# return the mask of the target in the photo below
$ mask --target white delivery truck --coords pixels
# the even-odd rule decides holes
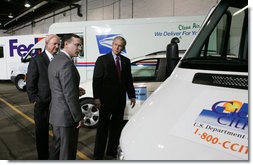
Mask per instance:
[[[157,89],[144,103],[139,110],[128,122],[123,129],[120,140],[119,154],[119,158],[123,160],[249,160],[248,101],[248,15],[248,0],[221,0],[210,12],[208,16],[205,20],[198,34],[183,57],[179,62],[169,78],[162,83]]]
[[[22,71],[28,67],[23,65],[21,62],[21,58],[26,55],[31,48],[42,39],[45,37],[45,34],[35,34],[31,35],[26,35],[12,36],[8,36],[0,37],[0,80],[10,80],[11,78],[11,73],[17,70],[18,68],[19,72],[24,72],[15,78],[17,79],[13,79],[14,82],[18,83],[20,79],[24,79],[24,76],[26,72]],[[38,54],[39,52],[37,51],[32,53],[32,57]]]
[[[123,53],[130,59],[162,51],[165,51],[167,45],[173,37],[178,37],[180,41],[179,45],[182,50],[186,49],[196,35],[204,19],[204,16],[187,16],[183,17],[171,17],[151,18],[129,19],[110,20],[94,21],[70,22],[54,23],[49,28],[48,34],[58,34],[60,37],[68,33],[75,33],[83,38],[83,52],[80,56],[76,58],[76,66],[80,74],[82,82],[92,79],[95,62],[98,56],[105,54],[111,51],[111,47],[113,38],[119,35],[123,36],[127,41],[127,45],[126,49]],[[22,61],[29,62],[30,54],[27,54]],[[44,44],[44,40],[41,40],[38,44]],[[36,46],[40,48],[44,46]]]

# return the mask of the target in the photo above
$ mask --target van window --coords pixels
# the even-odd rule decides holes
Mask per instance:
[[[3,46],[0,46],[0,58],[3,58],[4,56],[3,50]]]
[[[220,17],[218,24],[214,28],[210,36],[206,33],[206,38],[204,43],[201,49],[193,53],[188,53],[185,58],[181,61],[180,67],[186,68],[199,69],[212,70],[233,71],[244,72],[248,72],[248,40],[247,36],[248,28],[248,21],[246,15],[248,14],[247,9],[243,11],[238,14],[235,14],[239,9],[231,7],[226,10],[221,18]],[[191,49],[197,49],[198,46],[192,46]]]
[[[40,48],[35,48],[31,50],[28,52],[28,53],[22,60],[23,63],[29,62],[31,58],[36,57],[36,56],[41,54],[42,53],[42,49]]]
[[[147,59],[149,60],[144,60],[138,61],[134,63],[131,64],[131,68],[133,79],[135,82],[142,81],[156,81],[156,75],[157,71],[158,59]]]

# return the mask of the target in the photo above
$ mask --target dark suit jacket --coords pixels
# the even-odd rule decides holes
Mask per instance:
[[[29,63],[26,82],[27,87],[27,91],[30,102],[32,103],[36,101],[37,102],[49,103],[51,100],[51,96],[48,79],[48,74],[47,69],[48,71],[48,66],[50,62],[45,52],[43,52],[43,53],[31,59]]]
[[[79,101],[79,89],[80,77],[78,72],[74,64],[70,58],[66,56],[62,51],[50,62],[48,69],[48,75],[52,98],[50,107],[50,111],[49,122],[55,126],[60,126],[64,127],[73,126],[83,118]]]
[[[135,98],[135,93],[131,71],[131,65],[130,61],[127,57],[120,55],[121,63],[121,80],[118,79],[117,72],[114,59],[112,53],[111,53],[98,57],[95,67],[94,71],[93,80],[93,95],[95,99],[97,98],[101,99],[102,105],[107,106],[114,104],[113,102],[119,98],[123,105],[126,101],[126,94],[127,92],[129,98]]]

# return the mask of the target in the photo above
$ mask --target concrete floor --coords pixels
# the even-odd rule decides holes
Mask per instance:
[[[14,84],[9,81],[0,81],[0,136],[0,160],[37,160],[35,141],[35,137],[33,115],[33,105],[29,103],[26,91],[25,93],[17,90]],[[88,160],[92,159],[95,137],[96,129],[81,128],[79,134],[79,138],[77,155],[76,160]],[[51,142],[51,136],[50,139]]]

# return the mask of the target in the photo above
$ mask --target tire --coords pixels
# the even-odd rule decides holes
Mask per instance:
[[[24,75],[20,75],[16,77],[15,82],[16,88],[20,91],[26,91],[26,85],[25,76]]]
[[[84,116],[83,121],[84,119],[84,126],[90,128],[96,128],[98,124],[99,118],[99,109],[95,107],[94,100],[92,99],[84,99],[86,100],[81,100],[80,105],[81,105],[81,109]]]

